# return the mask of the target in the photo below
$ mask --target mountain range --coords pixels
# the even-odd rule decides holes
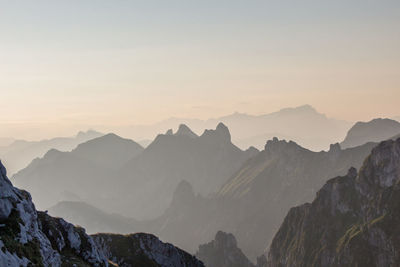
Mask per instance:
[[[162,213],[168,206],[172,198],[173,191],[181,180],[187,180],[193,185],[196,192],[205,195],[215,193],[222,184],[248,159],[259,152],[254,147],[244,151],[232,144],[229,129],[221,123],[213,130],[205,130],[201,136],[197,136],[186,125],[181,125],[176,133],[169,131],[165,134],[161,134],[145,149],[133,141],[126,140],[112,134],[103,136],[80,145],[71,152],[62,152],[55,150],[50,150],[43,158],[35,160],[27,167],[13,176],[13,180],[19,187],[29,190],[38,206],[43,209],[47,209],[60,201],[85,201],[94,206],[101,207],[107,212],[122,214],[140,219],[154,217]],[[47,194],[42,194],[44,186],[51,191]]]
[[[357,146],[369,142],[377,142],[388,139],[400,134],[400,123],[397,121],[389,119],[382,119],[374,119],[368,122],[357,122],[348,132],[343,142],[341,142],[341,146],[345,148]]]
[[[34,159],[43,156],[48,150],[53,149],[57,149],[61,151],[69,151],[75,148],[79,144],[102,135],[101,133],[91,130],[85,132],[79,132],[76,136],[72,137],[59,137],[51,139],[39,141],[34,141],[16,140],[9,144],[8,145],[0,146],[0,157],[4,163],[8,166],[8,171],[11,175],[24,168]]]
[[[86,205],[78,202],[72,203],[64,202],[50,209],[50,213],[57,216],[64,216],[69,220],[84,226],[91,232],[106,230],[112,232],[142,231],[154,233],[164,240],[175,244],[190,252],[195,253],[199,245],[206,243],[220,230],[233,233],[236,237],[244,253],[253,261],[268,247],[273,235],[290,207],[300,204],[306,201],[311,201],[317,191],[330,177],[345,174],[348,168],[352,166],[360,167],[364,159],[376,144],[371,142],[358,147],[342,150],[338,144],[332,145],[330,150],[326,152],[313,152],[302,147],[293,142],[287,142],[283,140],[273,139],[266,144],[265,149],[245,162],[220,188],[216,194],[207,197],[197,194],[189,181],[181,181],[176,188],[169,206],[162,215],[154,219],[141,221],[130,219],[124,219],[124,224],[120,227],[121,222],[117,223],[111,214],[103,214],[101,219],[96,217],[98,213],[94,207],[88,209]]]
[[[14,180],[30,190],[40,206],[50,207],[50,214],[63,217],[75,223],[85,226],[89,232],[105,232],[128,233],[141,231],[154,233],[164,240],[175,244],[194,254],[199,245],[209,242],[219,230],[234,233],[244,253],[253,261],[269,246],[273,236],[290,207],[312,200],[319,188],[331,177],[342,175],[352,166],[359,168],[364,159],[377,144],[372,142],[343,150],[339,144],[332,144],[328,151],[315,152],[304,148],[292,141],[288,142],[277,138],[270,139],[261,152],[253,148],[243,151],[232,144],[229,129],[222,123],[213,130],[206,130],[200,137],[185,125],[181,125],[176,133],[170,130],[160,135],[145,149],[136,143],[111,134],[83,143],[70,152],[49,151],[44,158],[36,160],[27,168],[14,176]],[[371,132],[375,127],[366,127],[359,132]],[[49,193],[43,194],[43,186],[51,189]],[[374,136],[366,134],[361,136]]]
[[[135,140],[152,139],[161,132],[163,132],[180,124],[188,125],[195,133],[200,133],[205,129],[210,129],[215,128],[218,123],[222,122],[231,130],[233,143],[242,149],[246,149],[251,146],[262,149],[266,140],[276,137],[292,140],[303,146],[315,151],[325,150],[329,148],[329,145],[343,139],[346,133],[353,123],[351,122],[329,118],[315,110],[311,105],[304,105],[299,107],[289,108],[285,108],[275,112],[261,115],[252,115],[236,112],[229,115],[205,120],[181,118],[171,118],[154,124],[142,125],[135,125],[120,127],[114,131],[124,136],[128,136]]]

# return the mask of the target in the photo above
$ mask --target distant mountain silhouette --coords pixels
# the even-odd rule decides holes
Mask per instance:
[[[15,141],[15,139],[6,137],[0,137],[0,147],[8,146],[9,145]]]
[[[115,176],[115,170],[119,168],[124,164],[143,151],[141,146],[130,140],[125,139],[113,134],[109,134],[86,142],[80,145],[71,152],[63,152],[53,149],[47,152],[42,158],[38,158],[32,161],[27,168],[23,169],[13,176],[13,180],[15,184],[31,192],[34,200],[37,206],[42,209],[46,209],[62,200],[92,200],[92,203],[97,203],[97,199],[108,199],[110,188],[115,187],[115,180],[111,179]]]
[[[51,150],[42,158],[34,161],[26,168],[20,171],[13,177],[17,185],[30,190],[37,205],[42,208],[48,208],[63,200],[83,201],[102,209],[110,213],[117,213],[135,217],[140,219],[159,216],[168,207],[176,187],[181,180],[186,180],[192,184],[195,192],[205,195],[215,193],[222,184],[248,159],[259,152],[253,148],[243,151],[232,144],[229,130],[225,125],[219,124],[215,130],[207,130],[200,136],[195,135],[187,126],[181,125],[176,133],[160,135],[145,149],[133,141],[124,139],[112,134],[97,138],[80,145],[71,152],[62,152]],[[77,196],[71,199],[61,197],[73,194]],[[50,192],[43,195],[43,188]]]
[[[102,232],[110,232],[126,234],[138,231],[138,222],[136,220],[116,214],[107,213],[98,208],[95,207],[84,202],[76,201],[63,201],[58,203],[54,206],[48,209],[49,215],[56,217],[61,217],[68,221],[70,221],[77,225],[85,226],[89,226],[88,232],[92,234]]]
[[[394,120],[388,119],[382,119],[374,119],[368,122],[358,122],[350,129],[341,145],[344,148],[357,146],[369,142],[379,142],[390,138],[400,133],[400,123]]]
[[[249,261],[249,260],[237,246],[237,242],[234,236],[231,234],[220,231],[218,231],[216,235],[214,240],[206,244],[200,245],[196,257],[200,259],[208,267],[255,267],[255,265]]]
[[[98,138],[93,139],[82,144],[78,145],[76,149],[72,150],[72,155],[79,157],[89,160],[99,165],[114,169],[117,169],[121,167],[127,162],[138,155],[144,150],[142,146],[135,142],[129,139],[124,139],[112,133]]]
[[[137,157],[126,163],[118,174],[123,184],[117,194],[128,197],[121,203],[115,203],[115,207],[107,207],[111,210],[123,213],[129,216],[135,216],[154,217],[162,213],[168,206],[172,198],[173,193],[180,180],[186,180],[192,184],[195,192],[204,195],[215,193],[220,186],[248,159],[259,152],[253,148],[243,151],[232,144],[229,129],[221,123],[213,130],[205,130],[201,136],[197,136],[186,126],[181,125],[175,134],[170,131],[166,134],[160,135]],[[134,203],[139,201],[145,202],[146,206],[140,205],[134,206],[130,204],[129,209],[120,209],[126,203]]]
[[[69,151],[75,148],[79,144],[103,135],[101,133],[91,130],[85,132],[80,132],[74,137],[59,137],[51,139],[39,141],[33,141],[17,140],[7,146],[0,147],[0,157],[4,163],[8,166],[8,171],[10,176],[25,167],[34,159],[43,156],[48,150],[52,149],[56,149],[62,151]]]
[[[136,140],[151,139],[159,133],[175,127],[180,124],[188,125],[195,133],[199,133],[204,129],[213,129],[220,122],[224,123],[232,133],[232,139],[234,144],[243,149],[253,146],[262,149],[266,140],[270,139],[275,136],[294,141],[305,147],[315,151],[325,150],[329,148],[329,144],[342,140],[353,123],[344,121],[328,118],[309,105],[305,105],[293,108],[286,108],[279,111],[268,114],[258,115],[252,115],[236,112],[230,115],[212,119],[205,120],[178,118],[172,118],[150,125],[134,125],[122,128],[117,131]]]

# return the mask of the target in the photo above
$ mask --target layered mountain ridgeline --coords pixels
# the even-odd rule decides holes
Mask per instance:
[[[74,226],[63,219],[51,217],[45,212],[37,211],[28,192],[15,188],[7,178],[5,167],[0,163],[0,266],[4,267],[25,266],[50,266],[54,267],[61,266],[121,266],[158,266],[162,267],[169,266],[185,267],[190,266],[204,266],[201,261],[173,245],[161,242],[157,237],[149,234],[132,234],[127,236],[108,234],[98,234],[93,237],[87,235],[84,228]]]
[[[364,144],[368,142],[378,142],[392,138],[395,136],[400,134],[400,123],[397,121],[389,119],[378,119],[374,119],[368,122],[358,122],[349,130],[345,139],[340,145],[345,148],[358,146]]]
[[[163,240],[170,242],[192,253],[196,251],[199,245],[206,243],[214,238],[214,234],[220,230],[233,233],[236,237],[244,253],[254,262],[257,256],[261,255],[269,245],[272,238],[290,208],[306,201],[311,201],[318,189],[331,177],[345,174],[351,166],[360,167],[363,161],[375,144],[370,143],[354,148],[342,150],[339,145],[332,145],[328,152],[313,152],[303,148],[292,142],[275,139],[267,143],[264,150],[246,162],[242,166],[221,188],[218,194],[211,197],[204,197],[197,194],[188,181],[183,181],[178,184],[169,206],[162,215],[155,219],[132,223],[133,231],[141,231],[154,233]],[[95,212],[93,216],[88,212],[77,212],[73,205],[65,205],[62,212],[52,209],[50,213],[59,215],[64,214],[70,220],[84,226],[91,232],[97,231],[100,223],[89,219],[97,217]],[[105,228],[114,232],[125,231],[126,228],[117,229],[116,223]],[[102,221],[111,221],[108,213]],[[127,225],[134,220],[128,219]]]
[[[213,239],[213,234],[220,230],[233,233],[238,240],[244,252],[253,261],[264,252],[287,212],[292,206],[312,199],[317,191],[330,177],[345,174],[348,168],[352,166],[360,167],[364,159],[375,145],[371,143],[359,147],[343,150],[337,145],[333,145],[329,152],[313,152],[305,149],[292,142],[275,139],[267,143],[265,149],[256,156],[246,162],[224,185],[216,196],[206,198],[196,195],[186,182],[182,182],[176,191],[174,200],[162,216],[147,223],[145,230],[155,233],[163,239],[178,245],[191,252],[195,251],[198,245]]]
[[[47,151],[51,149],[55,149],[63,151],[69,151],[75,148],[79,144],[98,137],[102,136],[104,134],[91,130],[85,132],[79,132],[76,136],[72,137],[60,137],[47,140],[37,141],[31,141],[17,140],[10,144],[6,146],[0,146],[0,157],[6,166],[7,164],[9,174],[11,175],[24,168],[34,159],[38,157],[42,157]]]
[[[178,131],[174,134],[170,131],[166,134],[160,135],[144,150],[137,144],[114,135],[105,136],[80,145],[77,149],[69,153],[62,153],[54,150],[50,151],[41,159],[36,160],[25,169],[16,174],[13,178],[17,185],[30,191],[40,208],[46,209],[61,201],[84,201],[96,207],[102,207],[106,212],[122,214],[140,219],[159,216],[169,204],[174,190],[180,181],[184,179],[193,184],[195,191],[204,195],[215,193],[220,186],[248,159],[259,152],[254,148],[243,151],[232,144],[229,130],[223,124],[219,124],[215,130],[206,130],[201,136],[197,136],[186,125],[181,125]],[[43,188],[46,188],[46,194],[43,194]]]
[[[97,233],[101,232],[126,234],[138,231],[144,227],[140,227],[142,223],[131,218],[125,217],[118,214],[107,213],[93,206],[81,201],[63,201],[58,203],[54,206],[48,209],[48,213],[52,216],[61,217],[75,224],[85,227],[89,233]]]
[[[328,145],[344,138],[346,133],[353,123],[329,118],[317,111],[309,105],[304,105],[299,107],[289,108],[285,108],[273,113],[258,115],[252,115],[238,112],[225,116],[213,119],[206,120],[178,118],[171,118],[155,124],[147,125],[133,125],[117,131],[136,140],[148,139],[167,129],[175,127],[180,124],[186,124],[197,133],[201,132],[205,129],[214,129],[219,122],[223,123],[231,130],[233,143],[242,149],[246,149],[251,146],[262,149],[266,140],[270,139],[275,136],[295,141],[303,146],[311,149],[317,151],[328,149]]]
[[[168,243],[164,243],[154,236],[149,234],[138,233],[136,234],[125,235],[113,234],[100,234],[92,235],[97,245],[100,249],[111,261],[121,267],[140,266],[159,267],[174,267],[178,266],[187,267],[204,267],[203,263],[195,257],[180,249]]]
[[[371,155],[367,158],[358,173],[355,168],[350,169],[347,175],[329,180],[321,189],[312,203],[296,207],[291,209],[273,240],[268,256],[267,266],[400,266],[400,260],[400,156],[400,139],[383,142],[373,149]]]
[[[75,149],[70,152],[62,152],[53,149],[47,152],[43,158],[36,159],[26,168],[17,173],[13,178],[13,182],[19,187],[26,189],[31,193],[36,204],[41,209],[47,209],[60,201],[78,201],[83,199],[87,199],[95,203],[97,199],[111,198],[109,190],[115,183],[112,178],[115,172],[121,165],[129,160],[143,151],[141,146],[130,140],[124,139],[113,134],[108,134],[79,145]]]
[[[237,246],[237,242],[235,237],[231,234],[220,231],[218,231],[216,235],[214,240],[206,244],[200,245],[196,257],[203,261],[207,267],[256,267],[243,253]]]

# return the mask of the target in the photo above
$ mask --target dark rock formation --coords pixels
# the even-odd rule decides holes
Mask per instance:
[[[268,266],[400,266],[400,260],[400,143],[400,139],[383,142],[376,147],[365,161],[358,173],[354,168],[350,169],[347,175],[331,179],[321,188],[312,204],[306,204],[291,209],[273,240],[268,256]]]

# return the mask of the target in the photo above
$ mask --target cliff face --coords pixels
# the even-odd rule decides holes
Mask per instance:
[[[97,250],[91,237],[85,234],[84,229],[75,227],[71,224],[66,222],[62,219],[57,218],[53,218],[42,212],[37,212],[32,202],[31,196],[28,192],[14,188],[6,175],[6,170],[0,161],[0,266],[60,266],[64,264],[71,267],[73,263],[83,266],[108,266],[107,259],[101,252]]]
[[[351,168],[346,176],[331,179],[321,189],[312,203],[293,208],[289,212],[272,242],[268,256],[267,266],[399,266],[400,262],[400,146],[400,138],[395,141],[385,141],[378,145],[367,158],[358,173],[355,169]]]
[[[93,236],[96,243],[103,253],[114,263],[119,267],[140,266],[151,266],[174,267],[178,266],[185,267],[204,267],[204,264],[195,257],[180,249],[170,244],[161,242],[158,238],[149,234],[140,233],[136,234],[125,235],[113,234],[97,234]]]

